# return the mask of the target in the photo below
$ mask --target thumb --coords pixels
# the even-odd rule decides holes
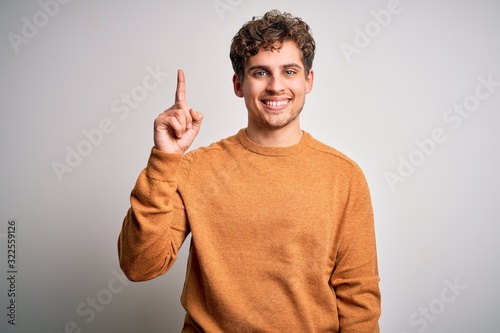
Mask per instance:
[[[192,125],[195,126],[200,126],[204,116],[203,113],[193,110],[195,109],[190,109],[190,114],[192,118]]]

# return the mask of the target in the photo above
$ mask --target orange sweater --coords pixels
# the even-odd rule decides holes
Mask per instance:
[[[321,332],[364,333],[379,332],[380,299],[373,217],[369,192],[363,173],[354,162],[334,149],[321,143],[305,132],[300,143],[290,147],[265,147],[250,141],[242,129],[238,134],[206,147],[181,155],[163,153],[153,148],[147,167],[140,175],[131,195],[131,207],[124,221],[118,244],[121,267],[130,280],[137,281],[152,279],[168,271],[176,259],[182,243],[191,231],[192,237],[186,279],[181,301],[187,312],[183,332]]]

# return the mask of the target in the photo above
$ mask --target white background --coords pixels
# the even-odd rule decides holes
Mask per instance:
[[[242,100],[234,96],[231,84],[232,71],[228,55],[231,38],[244,22],[273,8],[289,12],[309,22],[317,43],[315,87],[302,114],[302,127],[318,139],[346,153],[363,167],[371,188],[374,203],[383,306],[381,332],[499,332],[500,266],[499,158],[500,52],[500,2],[491,0],[469,1],[392,0],[362,1],[297,1],[194,0],[186,1],[69,1],[63,5],[54,0],[30,1],[1,1],[0,8],[0,250],[0,332],[180,332],[184,315],[179,299],[183,284],[188,246],[170,272],[148,283],[127,283],[115,277],[121,274],[117,260],[116,242],[129,202],[129,194],[140,171],[144,168],[152,145],[152,124],[155,116],[173,104],[177,67],[186,70],[188,104],[206,114],[203,127],[193,149],[233,134],[246,125],[246,111]],[[17,220],[16,326],[8,325],[7,226],[9,219]],[[82,131],[93,131],[104,121],[110,129],[90,145]],[[150,69],[162,73],[151,92],[141,87]],[[140,100],[126,115],[121,97],[133,93]],[[87,153],[70,167],[66,161],[69,148]],[[458,119],[452,106],[466,103],[473,111]],[[441,142],[430,144],[433,130],[439,130]],[[402,178],[390,185],[386,178],[387,172]],[[67,166],[59,176],[53,165]],[[493,81],[488,90],[480,79]],[[402,158],[418,166],[403,166]],[[428,144],[420,149],[415,141]]]

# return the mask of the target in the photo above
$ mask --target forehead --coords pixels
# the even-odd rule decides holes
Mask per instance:
[[[291,64],[292,63],[297,64],[303,67],[303,62],[301,50],[299,49],[294,41],[284,41],[281,46],[277,44],[275,49],[270,50],[260,49],[258,53],[247,60],[245,64],[245,70],[251,67],[258,66],[263,66],[272,68],[275,67],[281,67],[287,64]]]

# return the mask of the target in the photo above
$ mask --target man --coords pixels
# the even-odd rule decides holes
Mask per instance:
[[[192,237],[185,284],[181,300],[186,312],[183,332],[379,332],[380,298],[372,209],[368,188],[362,172],[354,162],[336,150],[321,143],[300,128],[299,117],[307,94],[312,90],[314,75],[312,68],[315,46],[307,23],[288,14],[272,11],[245,24],[233,39],[230,54],[234,70],[233,84],[235,94],[244,99],[248,113],[248,125],[235,135],[203,148],[186,153],[200,129],[204,115],[188,107],[184,73],[179,69],[174,105],[158,116],[154,126],[154,145],[146,168],[140,175],[131,195],[131,206],[125,218],[118,245],[121,267],[132,281],[142,281],[154,278],[168,271],[176,259],[182,243],[191,231]]]

